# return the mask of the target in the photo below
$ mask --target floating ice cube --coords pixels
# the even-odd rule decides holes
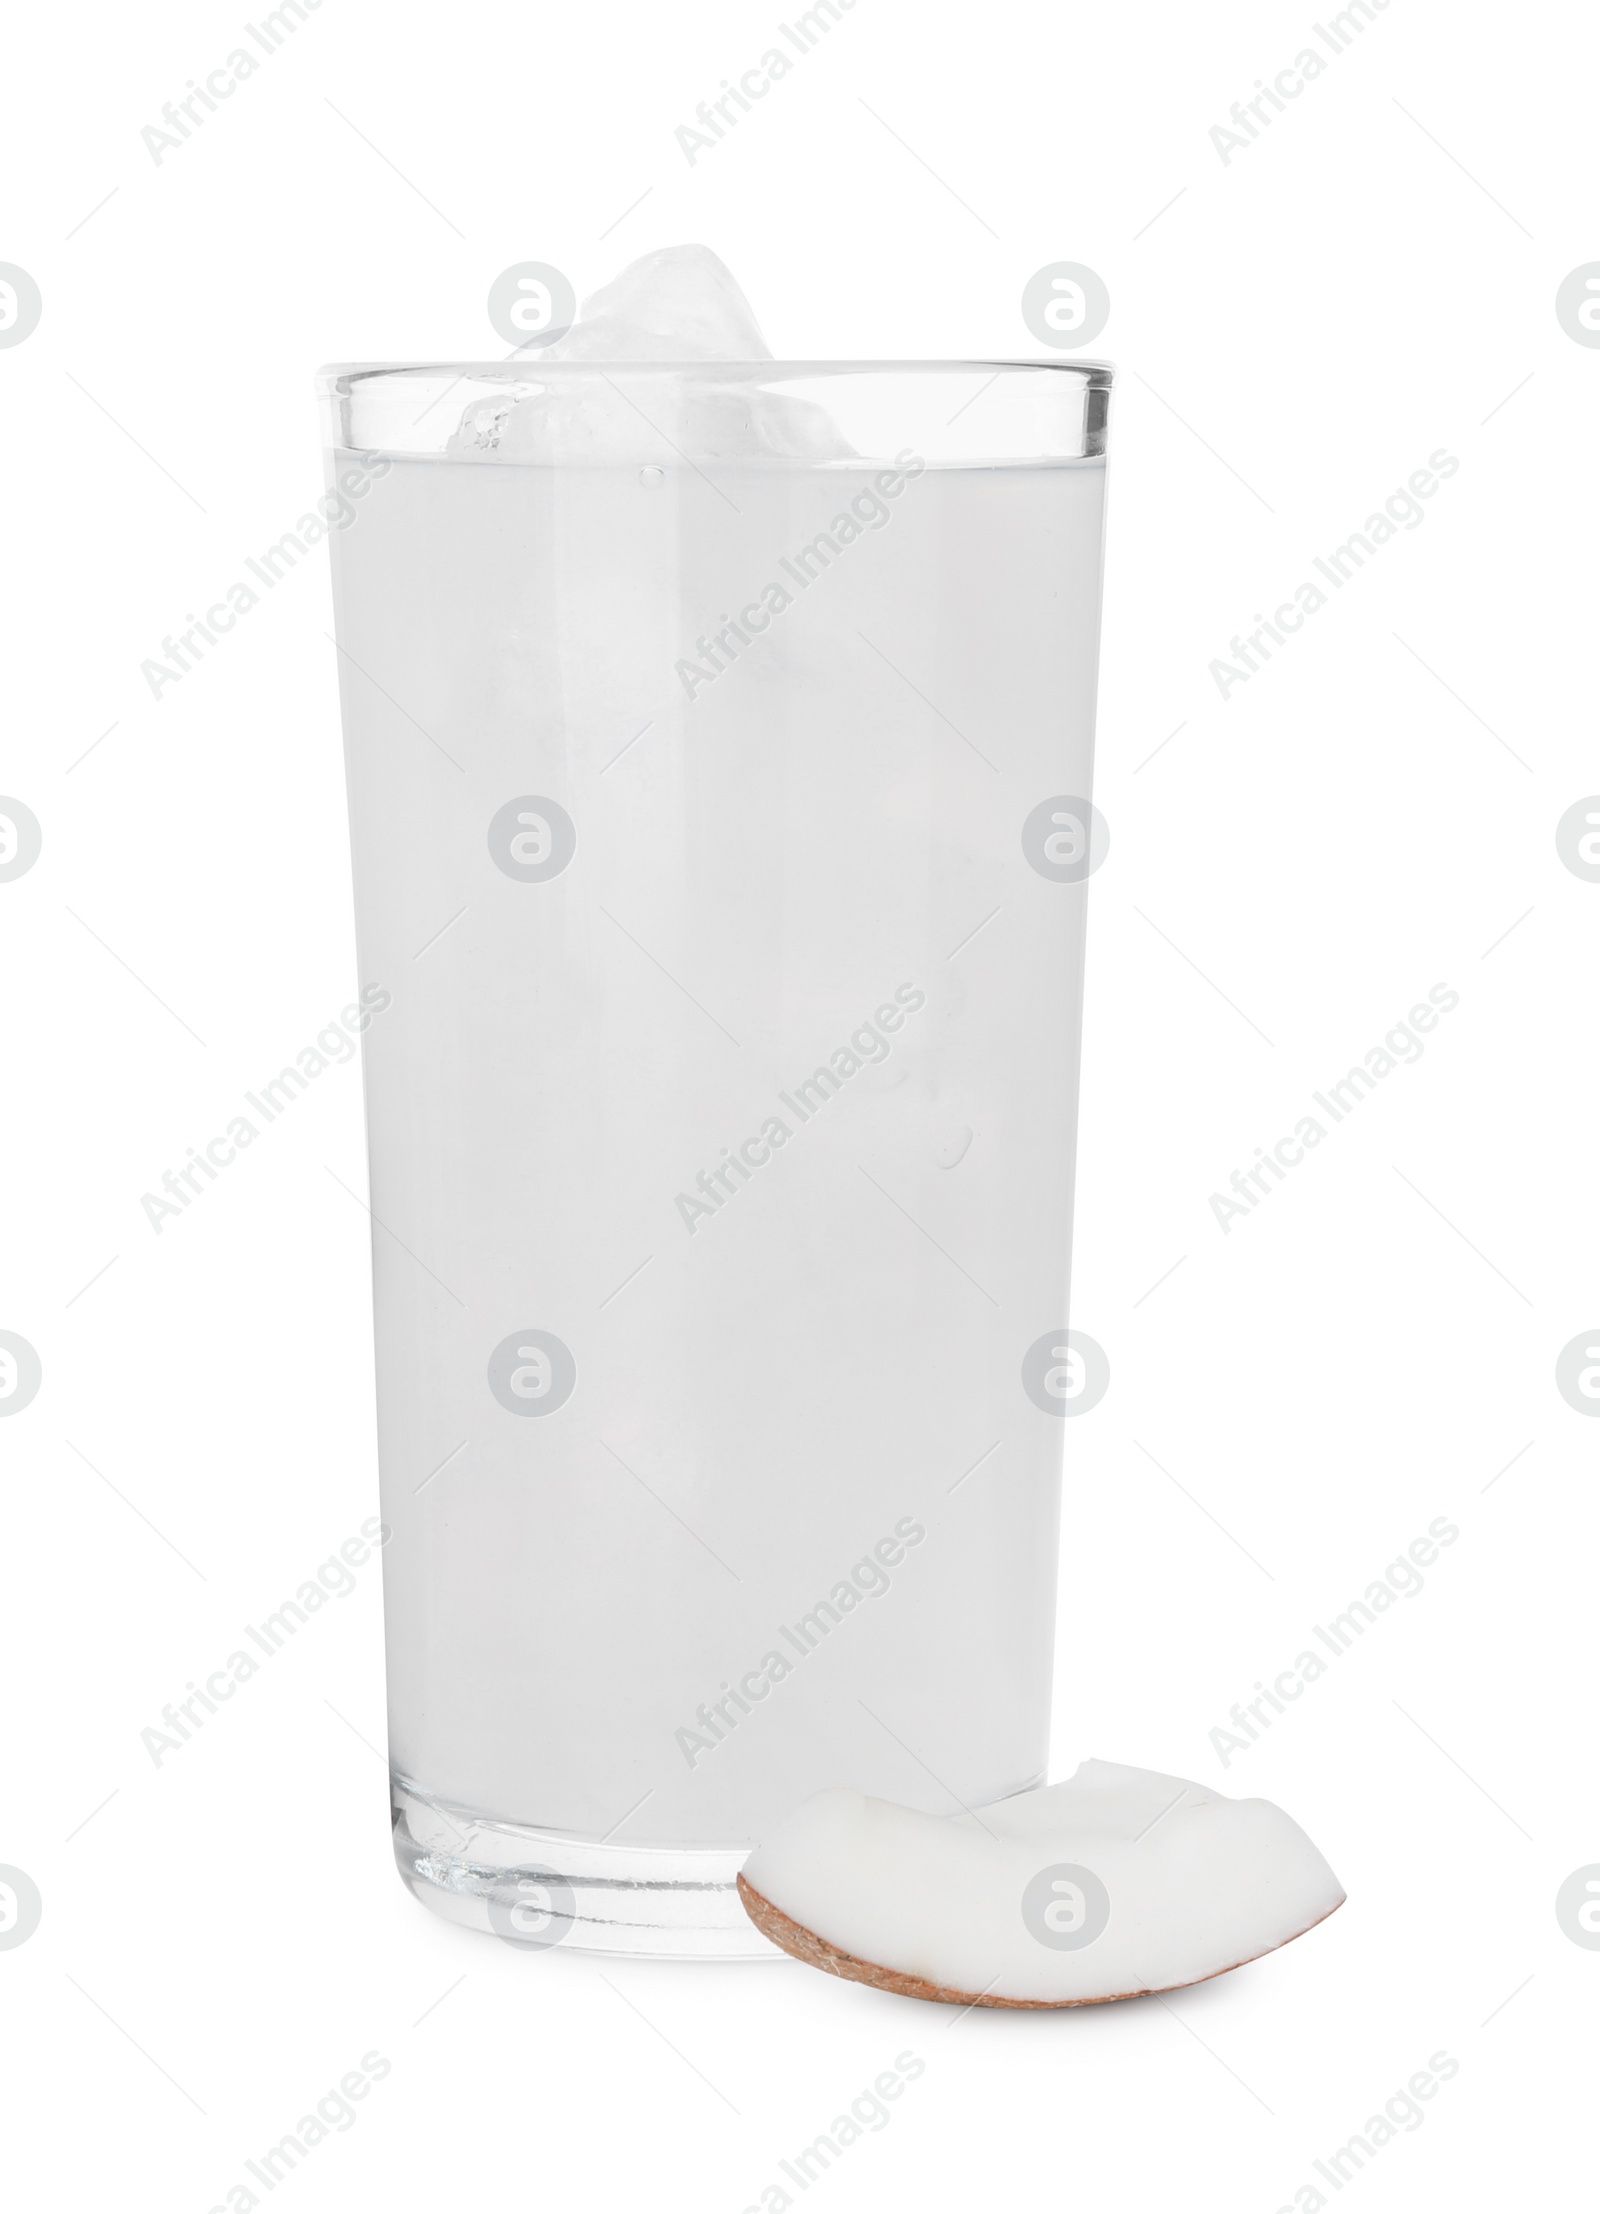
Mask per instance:
[[[514,404],[480,398],[469,407],[446,449],[449,458],[524,463],[656,465],[781,458],[815,461],[851,458],[852,452],[822,407],[768,390],[756,365],[774,360],[743,293],[720,259],[706,247],[693,244],[657,250],[633,263],[586,301],[579,321],[543,358],[552,365],[548,377],[528,379]],[[674,378],[673,364],[728,364],[727,376],[714,380],[699,369]]]
[[[773,359],[740,286],[717,255],[700,244],[664,248],[638,259],[584,302],[581,318],[552,351],[551,359],[616,362],[761,361]]]

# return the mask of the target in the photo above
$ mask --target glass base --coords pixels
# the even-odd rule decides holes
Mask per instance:
[[[416,1899],[458,1926],[492,1934],[523,1951],[563,1949],[628,1957],[692,1960],[780,1960],[787,1957],[755,1928],[741,1905],[734,1882],[749,1848],[645,1847],[591,1841],[487,1818],[427,1795],[408,1779],[392,1778],[395,1853],[401,1877]]]

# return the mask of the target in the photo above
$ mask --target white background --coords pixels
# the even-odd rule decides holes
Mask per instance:
[[[1558,327],[1556,285],[1600,250],[1593,182],[1594,28],[1579,9],[1394,4],[1226,166],[1208,132],[1313,39],[1295,6],[943,9],[863,0],[726,141],[689,166],[673,132],[774,41],[763,7],[422,10],[329,0],[159,166],[139,132],[241,40],[229,7],[35,9],[11,34],[1,255],[38,279],[44,320],[0,360],[7,669],[3,789],[42,820],[42,860],[0,893],[6,1192],[0,1321],[39,1348],[44,1388],[0,1433],[6,1720],[0,1854],[43,1893],[38,1934],[0,1957],[0,2069],[19,2204],[206,2211],[369,2050],[392,2072],[279,2191],[297,2209],[404,2203],[743,2209],[903,2049],[926,2073],[813,2191],[831,2206],[1060,2205],[1274,2211],[1435,2052],[1460,2071],[1347,2189],[1367,2209],[1569,2202],[1600,1960],[1557,1927],[1557,1885],[1600,1855],[1592,1728],[1595,1428],[1555,1390],[1557,1352],[1600,1319],[1593,1156],[1596,887],[1562,867],[1555,822],[1600,783],[1593,698],[1596,354]],[[377,1567],[158,1770],[139,1735],[376,1509],[359,1078],[338,1068],[158,1238],[139,1202],[353,996],[354,961],[326,559],[319,551],[158,703],[139,668],[320,493],[310,373],[321,360],[498,355],[484,295],[508,263],[547,259],[587,291],[643,250],[707,242],[740,274],[779,355],[1037,356],[1017,301],[1043,263],[1089,263],[1113,299],[1096,352],[1117,361],[1098,786],[1113,845],[1093,892],[1073,1322],[1107,1348],[1112,1389],[1068,1434],[1055,1775],[1089,1752],[1276,1798],[1309,1828],[1349,1888],[1348,1906],[1283,1955],[1174,1999],[1045,2016],[926,2009],[786,1966],[706,1969],[527,1955],[447,1929],[402,1892],[388,1850]],[[1461,462],[1426,512],[1226,703],[1207,668],[1441,446]],[[1461,1533],[1427,1577],[1226,1771],[1209,1735],[1440,1515]],[[1207,1201],[1441,981],[1460,1007],[1227,1236]]]

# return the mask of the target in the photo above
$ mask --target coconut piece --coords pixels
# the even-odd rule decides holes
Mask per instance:
[[[752,1920],[774,1943],[816,1968],[908,1996],[962,2005],[1044,2008],[1089,2004],[1178,1988],[1215,1976],[1286,1944],[1332,1913],[1346,1895],[1325,1859],[1292,1819],[1265,1799],[1232,1800],[1190,1781],[1091,1759],[1065,1782],[947,1820],[841,1788],[814,1795],[756,1849],[739,1877],[739,1893]]]

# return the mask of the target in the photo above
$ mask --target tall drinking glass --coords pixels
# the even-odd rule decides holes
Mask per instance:
[[[1066,1330],[1086,881],[1105,849],[1090,795],[1109,372],[1089,364],[512,364],[325,371],[338,639],[365,1035],[394,1830],[402,1876],[434,1910],[522,1943],[697,1957],[766,1952],[733,1888],[751,1843],[809,1793],[836,1783],[946,1813],[1036,1785],[1047,1757],[1063,1416],[1084,1379]]]

